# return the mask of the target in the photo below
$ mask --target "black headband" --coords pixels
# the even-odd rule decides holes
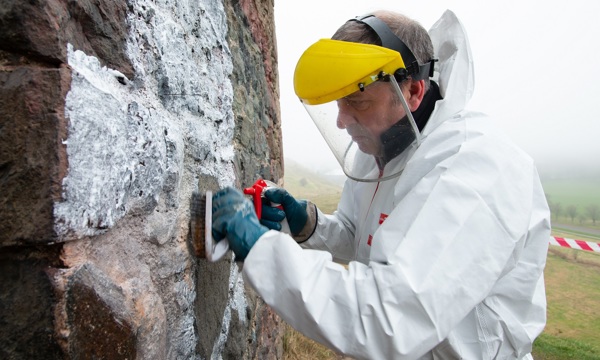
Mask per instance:
[[[365,24],[373,30],[380,39],[383,47],[399,52],[407,69],[398,69],[394,74],[400,82],[409,76],[415,80],[421,80],[433,76],[434,70],[434,63],[437,59],[432,59],[420,66],[413,53],[404,42],[393,33],[386,23],[376,17],[375,15],[370,14],[357,17],[349,20]]]

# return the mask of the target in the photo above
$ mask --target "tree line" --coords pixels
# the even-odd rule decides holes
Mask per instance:
[[[593,204],[586,206],[581,210],[578,205],[570,205],[564,206],[559,202],[554,202],[548,199],[548,203],[550,208],[551,214],[553,220],[558,220],[561,216],[566,217],[571,220],[572,223],[577,223],[581,225],[585,224],[589,219],[594,227],[596,225],[596,221],[600,219],[600,206],[596,204]]]

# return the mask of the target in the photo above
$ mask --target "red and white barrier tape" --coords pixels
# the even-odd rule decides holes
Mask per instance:
[[[554,237],[550,236],[550,244],[552,245],[575,249],[588,251],[595,252],[600,252],[600,243],[590,242],[579,240],[558,237]]]

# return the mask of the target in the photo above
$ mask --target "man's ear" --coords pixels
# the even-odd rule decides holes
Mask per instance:
[[[410,94],[407,99],[407,103],[411,112],[416,111],[419,107],[423,99],[425,92],[425,81],[423,80],[416,81],[410,80],[410,84],[408,89]]]

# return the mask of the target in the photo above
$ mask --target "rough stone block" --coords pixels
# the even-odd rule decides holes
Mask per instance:
[[[3,191],[0,195],[0,247],[28,243],[47,243],[54,240],[53,221],[53,203],[60,198],[63,177],[67,170],[67,162],[65,148],[61,141],[67,138],[64,114],[65,96],[70,86],[70,72],[67,68],[17,67],[0,70],[0,187]]]
[[[127,306],[128,302],[119,286],[113,283],[107,276],[91,265],[84,265],[76,271],[69,279],[66,294],[66,316],[68,320],[68,351],[71,358],[76,359],[136,359],[137,347],[137,334],[132,312]]]
[[[127,26],[126,19],[127,11],[126,2],[119,0],[80,0],[76,1],[60,0],[42,0],[22,1],[0,0],[0,45],[0,49],[14,54],[18,54],[26,57],[33,61],[41,62],[57,66],[62,63],[66,63],[66,43],[71,43],[78,49],[94,55],[103,60],[109,66],[129,76],[133,76],[133,69],[125,53],[125,42],[127,35]]]
[[[61,359],[64,355],[54,335],[54,306],[55,298],[53,286],[45,271],[49,266],[53,266],[53,261],[48,259],[48,248],[45,255],[37,249],[18,250],[13,248],[0,252],[0,340],[0,358],[8,360],[27,359],[37,360],[54,359]],[[58,249],[52,249],[49,253],[52,253]]]

